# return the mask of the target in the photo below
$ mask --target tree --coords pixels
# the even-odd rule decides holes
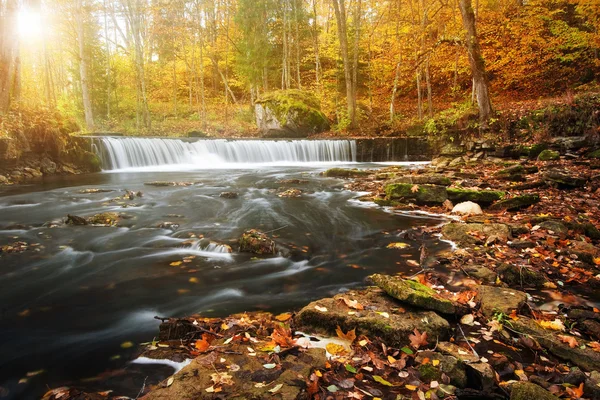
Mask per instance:
[[[85,21],[83,0],[77,0],[75,7],[74,14],[75,21],[79,55],[79,64],[80,80],[82,96],[86,127],[90,131],[94,129],[94,123],[92,103],[89,85],[88,68],[88,62],[85,49],[86,40],[84,26]]]
[[[9,110],[12,96],[15,94],[15,86],[20,84],[15,80],[19,77],[18,73],[19,61],[19,48],[17,26],[18,0],[0,0],[0,114],[5,113]]]
[[[473,80],[473,85],[479,111],[479,119],[485,128],[493,111],[491,101],[489,95],[489,84],[485,69],[485,63],[481,51],[477,34],[475,15],[472,7],[471,0],[459,0],[459,6],[462,17],[464,28],[467,30],[466,43]]]

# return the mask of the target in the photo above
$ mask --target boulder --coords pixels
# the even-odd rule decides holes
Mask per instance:
[[[542,228],[560,235],[564,235],[568,232],[568,228],[562,223],[558,221],[553,220],[549,220],[540,223],[539,225],[541,229]]]
[[[398,199],[412,201],[418,204],[431,205],[436,205],[443,204],[447,198],[446,187],[437,185],[416,185],[404,183],[397,183],[393,184],[389,184],[385,186],[385,193],[389,199]]]
[[[457,204],[453,207],[451,212],[454,213],[466,215],[473,215],[482,214],[483,212],[481,208],[478,204],[475,203],[470,201],[468,201]]]
[[[240,252],[247,252],[262,255],[269,254],[276,255],[276,246],[275,242],[271,239],[264,233],[254,229],[252,229],[243,233],[239,241],[240,248],[239,249]]]
[[[311,93],[295,89],[293,90],[284,90],[272,92],[264,95],[255,102],[255,115],[257,125],[263,137],[301,138],[306,137],[310,134],[322,132],[329,129],[329,122],[327,118],[320,109],[320,105],[318,99]]]
[[[522,287],[531,287],[542,288],[548,280],[544,274],[531,268],[530,266],[524,265],[518,266],[510,264],[502,264],[497,269],[500,279],[511,287],[521,286]]]
[[[338,325],[344,331],[356,329],[356,334],[382,338],[390,346],[401,347],[409,343],[409,335],[413,334],[415,328],[420,332],[428,332],[428,341],[432,343],[447,336],[449,329],[449,323],[434,312],[415,309],[394,299],[378,288],[368,288],[360,291],[351,291],[328,298],[315,301],[306,306],[294,317],[295,325],[301,331],[335,335]],[[351,308],[347,305],[346,301],[355,302],[355,308]]]
[[[219,196],[219,197],[229,199],[235,199],[239,196],[237,192],[221,192]]]
[[[355,169],[337,168],[332,168],[320,173],[325,177],[348,178],[361,177],[366,176],[371,174],[372,172],[368,170],[364,170],[353,168]]]
[[[474,190],[455,188],[447,188],[447,194],[449,199],[454,202],[460,202],[469,201],[474,202],[479,204],[488,205],[494,202],[503,198],[506,193],[501,191],[483,190]]]
[[[368,277],[368,279],[392,297],[404,303],[412,305],[421,308],[429,310],[437,311],[444,314],[455,314],[457,310],[454,304],[449,300],[444,298],[432,289],[418,282],[408,279],[404,279],[399,277],[379,274],[375,274]]]
[[[541,152],[537,157],[538,161],[552,161],[557,160],[560,158],[560,154],[556,151],[555,151],[547,149]]]
[[[40,163],[41,172],[45,175],[51,175],[56,173],[57,168],[56,163],[55,163],[51,160],[45,156]]]
[[[532,241],[528,240],[514,240],[509,242],[508,243],[509,247],[515,248],[520,250],[530,248],[534,248],[536,247],[536,243]]]
[[[446,176],[442,174],[423,174],[421,175],[409,175],[397,177],[390,182],[391,183],[421,184],[425,184],[438,185],[448,186],[452,183],[451,179]]]
[[[486,267],[478,265],[468,265],[463,267],[463,269],[468,275],[476,278],[481,280],[486,283],[494,283],[496,280],[497,274],[493,271]]]
[[[0,175],[0,184],[8,184],[9,182],[8,177],[7,179],[4,175]]]
[[[539,202],[541,198],[536,194],[526,194],[517,196],[507,199],[501,200],[493,204],[490,208],[492,210],[501,210],[514,211],[522,209],[530,206]]]
[[[481,285],[477,289],[478,292],[477,299],[480,303],[482,312],[486,317],[491,317],[498,311],[507,315],[511,313],[512,310],[519,310],[525,303],[527,299],[527,294],[523,292],[512,289],[492,286]]]
[[[581,188],[585,186],[587,179],[575,175],[568,171],[558,170],[550,170],[543,174],[543,179],[547,182],[558,186],[562,188],[568,189],[577,188]]]
[[[440,155],[443,156],[459,156],[464,155],[466,151],[464,147],[458,144],[452,143],[447,143],[447,144],[443,146],[440,150]]]
[[[121,216],[117,213],[111,212],[107,212],[103,213],[99,213],[92,216],[87,219],[89,224],[96,225],[102,225],[115,226],[121,220]]]
[[[463,389],[467,384],[467,376],[465,371],[465,367],[462,361],[453,356],[445,355],[429,350],[425,350],[419,352],[416,356],[415,361],[420,364],[419,369],[421,381],[426,382],[430,382],[436,380],[441,382],[443,373],[450,379],[450,384]],[[434,360],[440,361],[437,366],[432,365]],[[422,362],[428,360],[430,361],[423,364]]]
[[[509,227],[504,224],[492,223],[488,224],[480,223],[470,223],[466,224],[458,223],[448,223],[442,229],[442,234],[444,238],[458,243],[458,244],[467,246],[488,243],[498,240],[505,242],[512,237]]]
[[[596,371],[600,370],[600,353],[593,351],[586,347],[589,342],[581,338],[576,338],[579,346],[572,348],[561,340],[556,333],[556,331],[548,330],[542,327],[535,321],[527,317],[521,316],[516,320],[511,321],[512,329],[522,334],[530,335],[543,347],[556,356],[565,360],[569,361],[583,369],[590,371]]]
[[[517,382],[512,385],[510,400],[559,400],[558,398],[548,391],[541,387],[535,384],[527,382]]]

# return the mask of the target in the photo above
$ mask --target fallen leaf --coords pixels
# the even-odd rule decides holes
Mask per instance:
[[[589,342],[588,345],[590,347],[595,351],[598,352],[600,352],[600,343],[595,341],[593,342]]]
[[[559,331],[565,331],[566,329],[563,322],[559,319],[558,318],[552,321],[538,321],[538,324],[542,326],[544,328]]]
[[[410,245],[406,243],[400,242],[393,242],[395,243],[391,243],[386,246],[389,249],[393,248],[400,249],[404,249],[410,247]]]
[[[275,393],[279,391],[283,386],[283,384],[279,383],[281,384],[276,385],[276,386],[269,390],[270,393]]]
[[[416,327],[413,332],[415,333],[410,335],[409,334],[409,339],[413,348],[418,349],[422,346],[426,346],[428,344],[427,339],[427,332],[420,333]]]
[[[584,392],[584,384],[583,382],[576,388],[568,388],[566,389],[568,394],[573,398],[578,399],[582,397]]]
[[[281,322],[284,322],[289,320],[290,318],[291,320],[292,314],[290,313],[283,313],[276,316],[275,319]]]
[[[356,374],[357,372],[357,370],[352,365],[348,364],[346,364],[345,367],[346,370],[352,373]]]
[[[343,332],[339,325],[338,325],[336,329],[336,333],[339,338],[345,340],[349,341],[351,344],[356,338],[355,328],[351,330],[346,333]]]
[[[174,377],[172,376],[168,379],[167,383],[167,387],[171,386],[172,385],[174,381]]]
[[[274,363],[268,363],[270,364],[265,364],[262,366],[266,369],[273,369],[278,365]]]
[[[182,263],[182,261],[175,261],[177,262],[172,262],[168,265],[172,266],[177,267],[175,266],[180,266]]]
[[[200,340],[197,340],[195,344],[195,348],[200,352],[206,352],[210,346],[210,343],[206,340],[204,338]]]
[[[558,338],[564,343],[568,344],[570,348],[574,348],[578,346],[579,344],[575,338],[571,336],[562,335],[558,335]]]
[[[350,300],[344,297],[342,297],[343,302],[350,308],[356,309],[359,310],[363,310],[364,308],[364,306],[357,301],[355,300]]]
[[[418,192],[419,190],[419,185],[413,185],[411,188],[411,192],[414,193]]]
[[[232,378],[234,378],[226,372],[218,372],[210,375],[212,380],[215,385],[233,385],[234,383]]]
[[[374,375],[373,378],[375,381],[386,386],[394,386],[394,385],[386,380],[380,376],[376,375]]]
[[[325,307],[322,307],[317,305],[316,307],[315,305],[315,309],[316,309],[321,312],[326,312],[329,310]]]
[[[339,356],[342,355],[347,354],[347,351],[345,347],[339,344],[333,343],[328,343],[326,346],[326,351],[335,356]]]

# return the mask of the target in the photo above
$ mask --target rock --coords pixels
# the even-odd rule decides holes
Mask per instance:
[[[311,93],[299,90],[282,90],[269,93],[264,95],[255,102],[255,111],[256,123],[263,137],[284,137],[288,138],[297,137],[305,137],[313,133],[317,133],[325,131],[329,129],[329,122],[327,118],[320,109],[320,105],[318,99]]]
[[[510,223],[507,225],[509,225],[512,235],[516,237],[516,236],[524,234],[528,234],[530,231],[530,229],[527,225],[515,223]]]
[[[263,365],[265,361],[262,357],[249,357],[246,344],[234,342],[227,346],[230,351],[226,354],[209,353],[196,358],[186,367],[161,383],[142,398],[146,400],[197,399],[229,399],[233,400],[256,399],[297,399],[305,386],[303,381],[297,376],[308,377],[314,369],[324,369],[327,361],[324,349],[310,348],[304,351],[287,351],[278,356],[278,367],[273,369],[266,369]],[[215,385],[210,376],[220,372],[227,373],[231,380],[231,384],[224,384],[219,386],[220,390],[218,394],[209,393],[205,390]],[[269,391],[276,387],[280,388],[275,395]],[[239,367],[234,370],[225,367],[233,365]]]
[[[451,160],[450,158],[446,157],[436,157],[438,158],[434,158],[431,162],[431,166],[437,168],[446,168]]]
[[[525,172],[525,168],[522,165],[519,164],[500,170],[495,173],[495,176],[501,179],[513,181],[519,181],[523,180],[523,176]]]
[[[84,194],[88,194],[107,193],[112,192],[115,190],[109,189],[89,188],[87,189],[83,189],[78,191],[77,193]]]
[[[323,172],[322,175],[326,177],[334,177],[343,178],[360,177],[370,175],[372,171],[366,170],[354,169],[332,168]]]
[[[414,360],[419,364],[421,364],[419,370],[421,374],[421,380],[424,382],[429,382],[433,380],[441,381],[442,373],[446,375],[450,378],[450,384],[460,388],[467,386],[467,376],[465,371],[465,367],[462,361],[452,356],[446,356],[430,350],[419,351]],[[436,360],[440,361],[437,367],[433,367],[432,360]],[[429,366],[429,370],[421,369],[424,365]],[[427,358],[431,362],[424,364],[422,364]]]
[[[261,255],[266,254],[276,254],[276,246],[275,242],[271,239],[264,233],[254,229],[244,232],[239,240],[240,252],[248,252]]]
[[[444,186],[434,185],[417,185],[401,183],[397,183],[395,184],[389,184],[385,186],[385,193],[389,199],[397,199],[413,201],[418,204],[424,204],[428,205],[443,204],[447,197],[446,189]]]
[[[446,314],[455,314],[457,310],[454,304],[449,300],[444,298],[432,289],[418,282],[411,280],[393,276],[379,274],[375,274],[368,277],[368,279],[392,297],[403,302],[417,307],[440,312]]]
[[[546,149],[541,152],[537,157],[538,161],[550,161],[557,160],[560,158],[560,154],[556,151],[551,151],[553,150]]]
[[[468,265],[462,268],[470,276],[471,276],[481,280],[487,283],[494,283],[496,280],[497,274],[493,271],[483,266],[477,265]]]
[[[471,223],[465,224],[453,222],[445,225],[442,229],[442,234],[445,238],[458,243],[459,244],[469,246],[478,244],[489,243],[498,240],[505,242],[512,237],[508,226],[504,224],[492,223],[488,224],[478,223]]]
[[[308,184],[309,182],[309,180],[305,179],[282,179],[284,180],[279,180],[275,182],[281,185],[297,185]]]
[[[180,186],[191,186],[194,184],[191,182],[179,182],[159,181],[154,181],[152,182],[145,182],[144,185],[151,186],[159,187]]]
[[[465,160],[462,158],[464,157],[456,157],[449,162],[448,167],[455,167],[464,163],[465,163]]]
[[[586,136],[575,136],[573,137],[556,137],[552,139],[552,143],[553,147],[559,147],[562,151],[577,150],[582,149],[590,144]]]
[[[600,159],[600,149],[596,149],[598,150],[593,151],[590,153],[588,153],[587,157],[596,159]]]
[[[592,265],[594,264],[594,259],[600,257],[600,248],[584,241],[579,240],[575,240],[571,242],[569,250],[571,254],[575,254],[579,260]]]
[[[302,193],[302,191],[298,189],[292,188],[283,191],[277,194],[278,197],[283,198],[294,198],[301,197]]]
[[[476,384],[482,391],[486,392],[491,393],[496,383],[496,374],[493,368],[487,363],[480,362],[478,363],[471,363],[467,364],[467,368],[472,370],[477,378],[478,383]]]
[[[41,172],[45,175],[51,175],[56,173],[57,168],[56,163],[55,163],[49,159],[50,158],[44,157],[40,163]]]
[[[558,221],[553,220],[549,220],[543,222],[539,224],[540,228],[542,228],[560,235],[564,235],[568,232],[568,228],[562,223]]]
[[[194,130],[187,132],[186,136],[192,138],[204,138],[210,136],[205,132]]]
[[[533,269],[528,265],[517,266],[510,264],[502,264],[497,269],[500,279],[511,287],[517,287],[515,286],[542,288],[548,280],[544,274]]]
[[[408,337],[413,333],[414,329],[428,333],[428,341],[432,343],[447,336],[449,328],[449,323],[434,312],[415,309],[396,300],[377,288],[368,288],[360,291],[351,291],[328,298],[322,299],[311,303],[302,309],[294,318],[297,330],[335,335],[336,329],[339,325],[344,332],[356,328],[356,335],[365,335],[369,337],[379,337],[391,346],[405,346],[409,341]],[[345,304],[344,299],[353,300],[364,307],[364,311],[350,308]]]
[[[466,201],[458,204],[453,207],[451,212],[466,215],[472,215],[483,214],[483,212],[481,208],[478,204],[475,203],[470,201]]]
[[[440,155],[443,156],[459,156],[464,154],[465,153],[465,149],[464,147],[454,143],[447,143],[447,144],[443,146],[440,150]]]
[[[511,311],[516,309],[518,311],[525,303],[527,299],[527,294],[523,292],[511,289],[482,285],[477,288],[478,294],[477,299],[481,304],[481,310],[484,315],[491,318],[496,312],[500,312],[509,315]]]
[[[509,242],[508,243],[509,247],[515,248],[520,250],[530,248],[534,248],[536,247],[536,243],[532,241],[526,240],[514,240]]]
[[[447,194],[449,199],[454,202],[458,202],[471,201],[476,203],[485,205],[490,204],[494,202],[503,198],[506,192],[487,190],[471,190],[456,188],[447,188]]]
[[[501,210],[514,211],[522,209],[530,206],[539,202],[541,198],[536,194],[526,194],[517,196],[507,199],[501,200],[493,204],[490,208],[492,210]]]
[[[453,343],[449,342],[439,342],[437,348],[437,349],[443,353],[454,357],[462,362],[467,363],[476,363],[480,361],[479,355],[474,355],[472,351],[465,349]]]
[[[527,382],[517,382],[512,385],[510,400],[559,400],[558,398],[548,391],[541,387],[535,384]]]
[[[543,179],[547,182],[558,186],[565,189],[574,188],[581,188],[585,186],[587,179],[574,175],[567,171],[555,170],[550,170],[543,174]]]
[[[75,225],[87,225],[88,223],[86,219],[78,216],[68,214],[67,217],[66,224]]]
[[[180,225],[176,223],[166,221],[168,222],[163,222],[157,226],[160,228],[165,229],[169,229],[173,231],[176,231],[179,227]]]
[[[600,322],[593,320],[586,320],[582,322],[582,326],[591,336],[597,338],[595,339],[600,339]]]
[[[448,186],[452,183],[451,179],[441,174],[423,174],[421,175],[407,175],[394,178],[390,183],[395,183],[418,184],[426,184]]]
[[[229,199],[235,199],[239,197],[238,193],[234,192],[221,192],[219,196],[219,197]]]
[[[4,175],[0,175],[0,184],[8,184],[9,182],[8,177],[7,179]]]
[[[589,378],[585,379],[584,391],[584,395],[591,399],[600,399],[600,372],[596,371],[591,371]]]
[[[522,154],[527,156],[531,159],[536,159],[542,151],[546,150],[549,147],[547,143],[538,143],[531,146],[523,146],[521,150]]]
[[[569,345],[561,341],[555,331],[546,330],[533,320],[527,317],[520,316],[517,320],[511,321],[512,329],[522,334],[530,335],[543,347],[556,356],[565,360],[569,361],[583,369],[590,371],[596,371],[600,370],[600,353],[590,350],[589,347],[581,348],[589,342],[579,337],[577,339],[579,346],[571,349]]]
[[[102,213],[96,214],[91,217],[87,219],[89,224],[96,225],[104,225],[115,226],[120,221],[121,217],[119,214],[112,212]]]

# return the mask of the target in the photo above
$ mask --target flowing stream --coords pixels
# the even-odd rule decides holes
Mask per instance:
[[[418,242],[398,238],[399,233],[411,227],[441,223],[441,218],[393,213],[356,199],[360,194],[344,190],[344,180],[321,177],[319,173],[333,165],[374,169],[377,165],[352,163],[354,148],[352,141],[299,142],[222,141],[189,143],[177,140],[105,138],[94,143],[110,161],[106,172],[82,176],[54,177],[32,185],[0,188],[0,246],[18,242],[28,243],[23,253],[0,254],[0,356],[0,386],[8,398],[38,398],[49,387],[72,385],[88,390],[115,389],[117,393],[135,397],[145,380],[153,384],[174,372],[171,368],[129,363],[139,352],[128,344],[150,341],[157,334],[159,322],[153,316],[181,316],[197,312],[210,316],[221,316],[236,312],[266,310],[275,313],[299,308],[313,300],[364,284],[364,277],[376,272],[393,273],[417,270],[406,262],[417,257]],[[292,253],[289,257],[275,256],[260,257],[238,252],[236,241],[244,231],[252,228],[268,231]],[[67,213],[84,217],[108,211],[124,214],[119,227],[63,225]],[[193,182],[190,186],[161,187],[147,186],[143,182],[158,181]],[[300,198],[278,197],[281,190],[293,187],[303,190]],[[447,244],[432,240],[428,245],[432,252],[448,248]],[[143,197],[123,199],[125,189],[143,193]],[[385,247],[399,240],[411,245],[403,249]],[[240,194],[235,200],[219,197],[226,190]],[[234,248],[232,253],[226,252],[225,244]],[[86,193],[91,187],[103,191]]]

